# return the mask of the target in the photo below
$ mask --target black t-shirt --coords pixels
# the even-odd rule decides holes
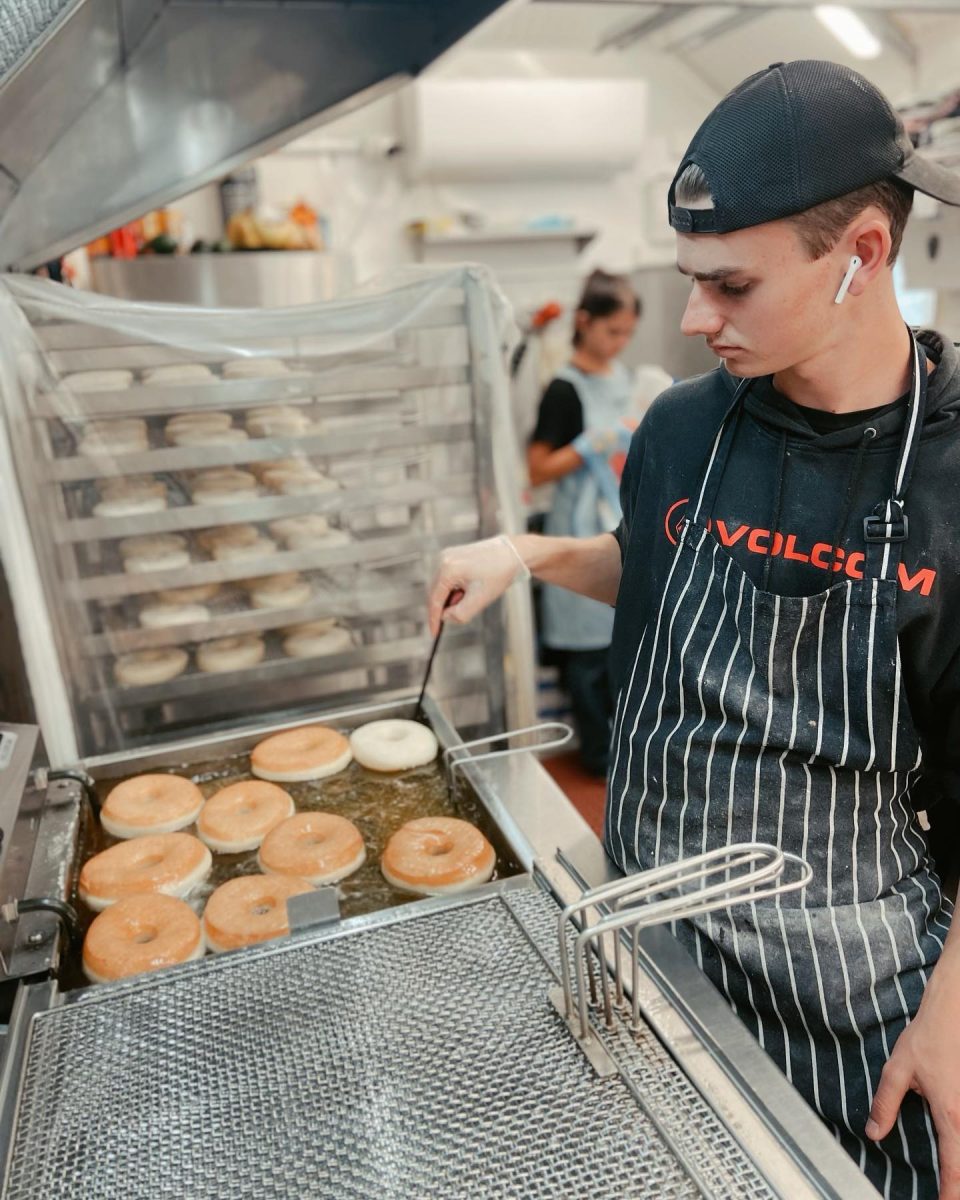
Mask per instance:
[[[568,445],[584,431],[584,425],[582,404],[574,385],[567,380],[557,378],[551,381],[541,398],[536,426],[530,438],[531,443],[535,442],[547,444],[555,450]]]

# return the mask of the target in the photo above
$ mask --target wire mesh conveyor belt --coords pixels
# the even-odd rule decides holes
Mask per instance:
[[[34,1018],[6,1186],[7,1200],[197,1197],[511,1197],[765,1197],[773,1195],[749,1159],[649,1030],[635,1040],[624,1029],[602,1034],[622,1073],[604,1079],[596,1075],[546,996],[556,977],[556,905],[527,883],[497,888],[457,904],[366,918],[359,927],[311,936],[310,940],[182,968],[136,982],[108,987]]]

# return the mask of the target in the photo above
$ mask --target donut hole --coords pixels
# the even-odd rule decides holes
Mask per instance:
[[[426,853],[432,857],[439,857],[450,853],[453,848],[452,842],[446,839],[442,839],[434,842],[426,847]]]
[[[141,858],[138,864],[141,869],[152,869],[160,865],[164,860],[164,856],[157,853],[153,853]]]
[[[255,811],[252,804],[244,804],[239,807],[237,811],[238,815],[244,816],[251,815]]]
[[[311,846],[319,846],[325,844],[328,839],[327,835],[320,833],[311,833],[304,840],[305,844]]]
[[[276,901],[272,899],[265,899],[252,906],[251,913],[253,916],[260,917],[270,914],[276,907]]]
[[[384,740],[392,742],[400,742],[405,740],[409,737],[409,733],[406,729],[394,727],[383,731],[381,735]]]
[[[134,935],[133,940],[134,944],[141,945],[148,944],[156,940],[158,933],[157,928],[151,927],[141,929]]]

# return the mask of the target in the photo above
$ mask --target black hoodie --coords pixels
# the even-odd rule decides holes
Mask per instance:
[[[785,595],[809,595],[828,589],[841,571],[856,579],[863,565],[863,518],[890,496],[906,408],[906,397],[877,410],[836,418],[800,407],[776,391],[769,377],[751,385],[714,508],[712,530],[757,586]],[[953,344],[934,332],[924,332],[919,339],[937,368],[929,378],[927,409],[918,457],[905,503],[910,525],[899,574],[898,630],[907,695],[924,750],[923,776],[916,796],[921,806],[936,814],[938,865],[947,870],[960,808],[960,526],[953,505],[960,503],[960,358]],[[618,693],[633,662],[642,628],[656,616],[679,529],[720,423],[739,381],[720,368],[708,374],[672,386],[654,403],[631,442],[622,482],[623,521],[616,534],[624,561],[612,645],[614,687]]]

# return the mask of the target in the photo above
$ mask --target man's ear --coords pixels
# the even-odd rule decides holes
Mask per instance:
[[[873,218],[866,221],[857,223],[850,232],[850,236],[846,240],[850,247],[850,255],[856,254],[861,259],[861,265],[851,280],[848,291],[852,295],[861,295],[870,284],[887,266],[892,244],[889,227],[886,221],[881,218]]]

